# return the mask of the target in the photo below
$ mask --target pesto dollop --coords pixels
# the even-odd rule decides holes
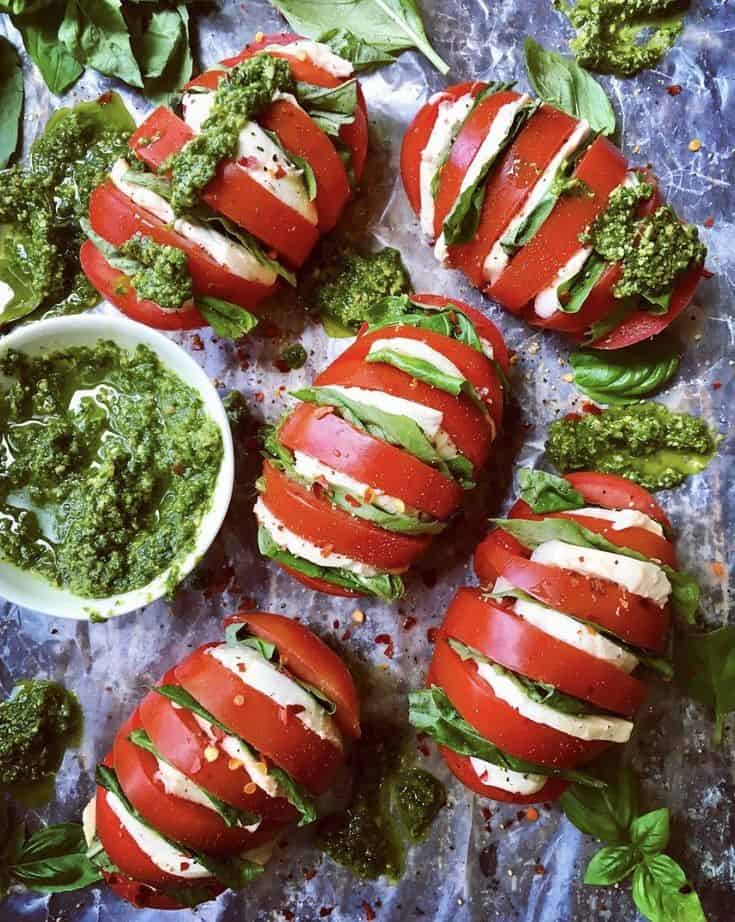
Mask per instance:
[[[138,263],[143,267],[131,275],[131,281],[139,298],[153,301],[164,309],[179,310],[185,302],[193,299],[193,285],[188,266],[188,260],[185,252],[175,247],[159,243],[148,237],[136,233],[118,249],[122,255]]]
[[[82,597],[100,598],[140,588],[185,557],[193,546],[203,514],[208,510],[224,452],[220,432],[206,412],[199,395],[165,367],[151,350],[141,345],[129,353],[111,342],[99,342],[96,346],[73,348],[37,357],[11,351],[0,358],[0,371],[15,381],[0,398],[0,555],[20,568],[31,570]]]
[[[555,7],[563,12],[577,31],[575,38],[571,40],[570,46],[580,64],[595,71],[627,77],[654,66],[670,50],[683,28],[683,18],[689,3],[673,0],[578,0],[573,4],[560,0],[554,0]]]
[[[590,413],[553,422],[549,428],[546,450],[550,462],[562,472],[592,470],[624,476],[650,490],[673,488],[682,483],[688,475],[699,473],[708,465],[716,449],[717,439],[705,421],[684,413],[674,413],[661,404],[649,402],[626,407],[614,407],[596,414]]]

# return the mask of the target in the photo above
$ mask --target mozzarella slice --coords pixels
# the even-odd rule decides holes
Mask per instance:
[[[263,500],[259,498],[254,508],[254,512],[258,521],[268,532],[275,544],[280,548],[296,556],[322,567],[343,569],[362,577],[370,578],[379,575],[380,571],[374,567],[338,553],[325,553],[324,549],[300,537],[290,530],[270,512]]]
[[[2,315],[7,307],[13,300],[15,296],[14,289],[4,281],[0,280],[0,315]]]
[[[214,746],[222,751],[234,762],[241,766],[255,785],[273,798],[286,796],[275,778],[268,772],[266,763],[261,760],[236,737],[215,732],[214,726],[199,715],[193,714],[195,720]],[[236,766],[231,770],[237,770]]]
[[[638,659],[622,647],[608,639],[595,629],[557,610],[548,607],[534,601],[515,599],[514,611],[523,619],[545,633],[598,659],[605,661],[627,673],[631,673],[638,665]],[[495,583],[494,592],[501,592],[511,588],[511,584],[501,577]]]
[[[167,200],[152,190],[143,186],[129,181],[124,178],[126,173],[130,172],[130,165],[124,158],[120,158],[111,166],[110,179],[115,186],[133,202],[151,213],[167,224],[173,224],[175,220],[175,213]]]
[[[369,354],[374,354],[382,350],[390,350],[400,355],[421,360],[431,365],[444,374],[463,379],[464,375],[457,366],[439,351],[422,341],[403,337],[397,337],[376,340],[370,345]]]
[[[541,543],[530,556],[533,561],[569,570],[584,575],[612,581],[630,592],[652,600],[658,606],[663,607],[669,599],[672,589],[671,585],[663,569],[655,563],[637,560],[627,556],[591,548],[584,548],[561,541],[554,540]]]
[[[483,269],[484,276],[491,284],[495,282],[507,265],[510,258],[501,245],[503,239],[514,234],[536,208],[550,189],[563,162],[571,156],[589,136],[590,130],[589,124],[585,120],[578,122],[571,135],[564,143],[535,184],[525,202],[496,240],[485,261]]]
[[[515,794],[526,796],[534,794],[540,791],[549,779],[545,776],[529,773],[523,773],[504,768],[475,757],[470,757],[471,765],[482,785],[494,787]]]
[[[587,741],[600,740],[621,743],[627,742],[633,730],[633,723],[618,717],[597,715],[573,715],[565,714],[545,704],[532,700],[512,677],[488,663],[477,663],[478,675],[490,685],[495,695],[528,720],[547,726],[573,737]]]
[[[351,62],[338,55],[326,44],[305,39],[299,39],[286,45],[272,44],[260,49],[258,53],[265,53],[282,54],[303,61],[308,61],[337,78],[343,79],[351,77],[354,71]]]
[[[495,117],[486,136],[471,163],[462,181],[457,197],[444,222],[449,219],[463,193],[475,184],[488,163],[492,161],[498,154],[506,140],[520,109],[527,105],[530,99],[528,95],[524,94],[516,100],[501,107]],[[445,265],[448,255],[448,250],[444,234],[442,232],[435,247],[435,255],[438,261]]]
[[[543,318],[548,318],[562,309],[559,300],[557,291],[560,286],[571,279],[582,270],[592,251],[592,247],[586,246],[578,249],[570,258],[565,265],[560,268],[550,285],[539,293],[534,300],[534,310],[537,315]]]
[[[662,537],[665,535],[662,525],[645,514],[633,509],[614,510],[595,507],[585,507],[570,511],[569,516],[587,516],[612,522],[612,531],[618,531],[633,527],[637,527]]]
[[[270,698],[278,705],[283,708],[293,707],[295,716],[311,731],[341,749],[342,741],[335,721],[313,697],[290,677],[261,655],[258,651],[246,646],[235,646],[225,643],[206,648],[206,654],[215,659],[242,682],[244,686],[254,689]]]
[[[302,170],[294,165],[286,156],[281,148],[256,121],[248,121],[240,133],[237,152],[234,157],[253,179],[315,226],[318,219],[316,206],[309,198]],[[215,92],[186,93],[183,98],[184,120],[195,134],[199,134],[213,107]]]
[[[453,139],[474,105],[474,97],[470,94],[466,94],[455,100],[443,100],[438,107],[437,116],[428,141],[421,154],[420,169],[420,223],[423,233],[430,238],[434,239],[435,201],[431,187],[434,179],[452,143]]]
[[[181,879],[191,880],[211,877],[211,872],[190,856],[180,851],[155,831],[144,824],[129,812],[120,798],[114,793],[105,791],[107,803],[124,828],[140,849],[158,869]]]
[[[83,833],[87,846],[91,846],[96,834],[96,796],[93,796],[82,811],[82,825]]]

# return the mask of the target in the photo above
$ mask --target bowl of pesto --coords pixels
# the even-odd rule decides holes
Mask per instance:
[[[46,320],[15,330],[0,340],[0,595],[12,602],[50,615],[91,620],[104,619],[140,608],[165,594],[193,569],[218,533],[230,503],[234,479],[233,443],[224,406],[206,374],[184,350],[159,332],[128,320],[99,315],[83,315]]]

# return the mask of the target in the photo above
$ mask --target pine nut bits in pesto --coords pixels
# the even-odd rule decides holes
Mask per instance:
[[[108,341],[100,341],[93,347],[76,347],[34,358],[13,350],[0,357],[0,371],[14,382],[0,398],[0,556],[24,570],[29,570],[83,598],[103,598],[142,588],[192,550],[203,515],[209,509],[224,453],[220,430],[206,412],[198,394],[164,366],[152,350],[142,345],[129,352]]]

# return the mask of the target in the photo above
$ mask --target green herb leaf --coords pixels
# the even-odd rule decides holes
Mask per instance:
[[[285,17],[295,32],[312,39],[318,39],[326,33],[343,28],[348,23],[351,35],[384,53],[397,52],[415,48],[425,55],[442,74],[446,74],[450,68],[433,49],[427,37],[415,0],[338,0],[327,4],[319,0],[271,0],[272,5]]]
[[[388,531],[405,534],[439,534],[446,528],[445,523],[432,519],[426,519],[413,515],[388,512],[376,506],[363,502],[359,497],[355,497],[350,491],[343,488],[330,485],[328,492],[329,500],[339,508],[357,517],[371,522]]]
[[[288,159],[297,167],[302,171],[304,184],[305,184],[309,201],[314,201],[318,193],[317,178],[311,165],[306,159],[287,151]]]
[[[59,29],[59,38],[77,60],[107,76],[116,77],[134,87],[143,88],[143,82],[140,69],[133,53],[127,24],[122,14],[120,0],[68,0],[64,18]]]
[[[182,2],[169,8],[156,9],[151,17],[146,3],[125,5],[126,20],[130,29],[132,46],[144,78],[144,93],[150,100],[159,104],[170,102],[192,76],[193,64],[189,33],[189,15],[186,3]]]
[[[588,864],[584,878],[584,884],[602,886],[615,884],[627,878],[640,863],[640,858],[635,848],[623,845],[605,847],[596,853]]]
[[[584,345],[590,345],[604,339],[607,335],[621,326],[628,317],[635,313],[640,305],[636,298],[629,297],[618,300],[614,308],[602,319],[594,322],[587,330],[584,341]]]
[[[354,123],[354,114],[358,104],[357,81],[353,79],[330,88],[300,82],[296,84],[296,97],[301,105],[324,132],[333,137],[338,137],[343,126]]]
[[[242,307],[233,303],[214,297],[206,296],[196,298],[195,302],[197,308],[212,328],[215,334],[224,338],[236,340],[251,332],[258,324],[258,318]]]
[[[520,496],[531,508],[535,514],[543,514],[577,509],[585,507],[585,501],[582,495],[572,487],[571,483],[565,479],[541,470],[525,468],[519,471]]]
[[[664,851],[668,845],[669,835],[669,808],[663,808],[642,815],[636,818],[631,825],[631,841],[638,849],[646,855],[656,855]]]
[[[610,102],[601,85],[572,59],[547,50],[528,36],[525,42],[526,64],[529,80],[536,94],[544,101],[578,119],[587,121],[594,132],[609,135],[614,133],[616,125],[615,116]]]
[[[42,893],[57,893],[79,890],[101,880],[99,871],[86,856],[87,845],[80,825],[66,823],[43,828],[26,840],[19,850],[17,838],[12,849],[15,853],[8,872],[12,878],[22,883],[31,890]]]
[[[588,258],[581,270],[570,279],[562,283],[557,289],[557,296],[560,308],[565,313],[574,314],[579,312],[593,289],[603,274],[607,266],[604,260],[597,254],[593,252]]]
[[[277,650],[276,645],[248,632],[249,628],[247,624],[235,622],[227,626],[225,633],[226,642],[233,645],[245,645],[257,651],[262,657],[268,661],[272,661],[277,658]]]
[[[59,31],[65,12],[64,4],[59,4],[19,16],[13,18],[13,23],[21,33],[26,51],[33,62],[39,70],[49,90],[53,93],[59,95],[65,92],[76,82],[83,72],[84,68],[59,38]]]
[[[394,57],[362,39],[347,29],[340,28],[332,30],[319,37],[319,41],[329,46],[335,54],[351,62],[355,72],[362,72],[381,65],[393,63]]]
[[[463,394],[469,397],[481,411],[483,415],[487,415],[487,409],[480,398],[471,382],[465,378],[455,376],[442,371],[428,361],[400,353],[388,347],[379,350],[371,351],[364,360],[369,363],[381,363],[390,365],[402,371],[417,380],[457,397]]]
[[[571,823],[583,832],[605,842],[616,844],[625,844],[629,842],[628,830],[638,810],[638,782],[626,758],[625,749],[611,751],[588,768],[602,784],[595,789],[574,784],[561,795],[560,804]]]
[[[371,313],[369,332],[373,332],[386,326],[400,324],[431,331],[456,340],[469,346],[479,352],[483,351],[481,340],[474,325],[467,315],[450,303],[440,309],[432,308],[412,301],[408,295],[385,297],[375,305]]]
[[[652,342],[648,342],[617,351],[601,350],[581,350],[570,355],[570,363],[574,372],[575,382],[578,389],[598,402],[610,404],[626,404],[635,402],[655,392],[668,383],[678,370],[680,358],[679,346],[674,339],[658,337]]]
[[[4,168],[14,153],[18,144],[20,120],[23,107],[23,79],[20,61],[14,46],[4,37],[0,36],[0,169]]]
[[[666,855],[659,855],[639,866],[634,873],[632,895],[637,908],[651,922],[706,922],[706,918],[697,894],[693,891],[681,892],[681,888],[686,885],[686,876],[676,863]],[[680,881],[679,887],[674,884]]]
[[[675,645],[675,681],[683,692],[701,703],[714,712],[716,720],[715,742],[719,744],[722,740],[724,717],[735,709],[735,627],[727,626],[705,633],[677,633]]]

